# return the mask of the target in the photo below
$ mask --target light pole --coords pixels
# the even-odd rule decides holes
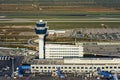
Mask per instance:
[[[12,77],[14,77],[14,57],[10,58],[12,59]]]

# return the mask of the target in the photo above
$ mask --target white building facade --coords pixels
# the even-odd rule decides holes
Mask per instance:
[[[52,58],[57,59],[62,59],[66,57],[73,57],[71,58],[76,57],[83,57],[83,47],[82,46],[74,45],[62,45],[58,44],[60,45],[56,44],[47,44],[45,50],[45,58],[50,59],[54,59]]]
[[[31,72],[34,72],[32,73],[37,72],[54,72],[56,71],[59,66],[61,70],[65,73],[81,72],[93,72],[97,71],[98,66],[101,70],[105,71],[109,71],[114,70],[118,72],[119,74],[120,70],[120,58],[115,58],[111,59],[105,58],[97,58],[89,59],[91,58],[82,59],[84,58],[79,58],[77,62],[77,59],[72,59],[73,60],[68,59],[64,60],[64,64],[58,64],[60,65],[56,64],[42,64],[38,65],[40,64],[34,64],[36,65],[32,64],[31,67]],[[74,60],[75,60],[75,64],[74,61]]]

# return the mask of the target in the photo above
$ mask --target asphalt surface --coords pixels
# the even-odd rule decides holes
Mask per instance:
[[[44,19],[45,21],[50,22],[120,22],[120,18],[85,18],[77,19],[73,18],[75,19]],[[0,23],[4,22],[5,23],[18,23],[16,22],[20,23],[23,22],[21,23],[30,22],[36,22],[39,20],[37,19],[24,19],[20,18],[22,19],[16,18],[12,18],[14,19],[10,18],[12,19],[3,18],[1,20],[0,18]]]

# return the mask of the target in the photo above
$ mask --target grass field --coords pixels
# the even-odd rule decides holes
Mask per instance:
[[[100,13],[96,12],[98,13],[81,13],[83,12],[80,13],[66,14],[67,13],[63,14],[64,13],[56,14],[40,14],[42,13],[38,14],[30,14],[26,15],[26,14],[15,15],[5,14],[7,15],[6,18],[25,18],[38,19],[68,19],[72,18],[73,19],[86,18],[102,18],[100,17],[109,18],[120,18],[120,13],[116,12],[110,13],[102,13],[104,12]]]
[[[0,3],[3,4],[36,4],[42,6],[75,6],[90,7],[100,7],[98,6],[103,7],[108,7],[119,8],[120,7],[119,3],[120,5],[120,0],[16,0],[18,1],[14,0],[0,0]]]
[[[48,26],[51,26],[49,27],[50,29],[75,29],[75,28],[102,28],[103,26],[101,26],[101,24],[105,24],[107,28],[114,28],[114,27],[120,27],[119,25],[120,25],[120,23],[101,23],[101,22],[97,22],[97,23],[90,23],[88,22],[87,24],[86,22],[82,22],[82,23],[81,22],[61,22],[61,23],[48,23]],[[104,27],[105,27],[105,26]]]
[[[0,16],[6,16],[6,18],[44,18],[42,19],[49,18],[85,18],[100,17],[118,17],[116,18],[120,17],[120,10],[115,8],[101,7],[88,7],[72,6],[44,6],[29,4],[0,4]]]
[[[82,28],[104,28],[102,27],[107,28],[116,28],[120,27],[120,23],[118,22],[111,22],[113,23],[109,22],[98,22],[94,23],[86,22],[50,22],[48,23],[49,29],[57,29],[55,30],[60,29],[69,29]],[[35,23],[0,23],[0,27],[9,26],[17,26],[15,27],[20,26],[25,26],[23,27],[28,26],[33,26],[34,29]],[[105,24],[105,26],[101,26],[101,24]]]

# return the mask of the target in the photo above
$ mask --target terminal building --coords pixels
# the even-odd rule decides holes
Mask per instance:
[[[78,45],[65,45],[61,44],[63,45],[57,44],[47,44],[45,49],[45,53],[46,59],[54,59],[52,58],[57,59],[62,59],[66,57],[83,57],[83,47]]]
[[[118,72],[120,72],[120,59],[118,58],[66,58],[63,60],[58,60],[60,61],[56,60],[46,60],[43,64],[43,61],[38,61],[38,63],[36,64],[32,64],[31,66],[31,70],[33,73],[38,72],[42,73],[43,72],[54,72],[56,71],[59,66],[60,68],[64,73],[66,73],[81,72],[79,73],[84,72],[93,72],[97,71],[98,66],[100,68],[102,69],[100,70],[106,71],[110,71],[114,70]]]

